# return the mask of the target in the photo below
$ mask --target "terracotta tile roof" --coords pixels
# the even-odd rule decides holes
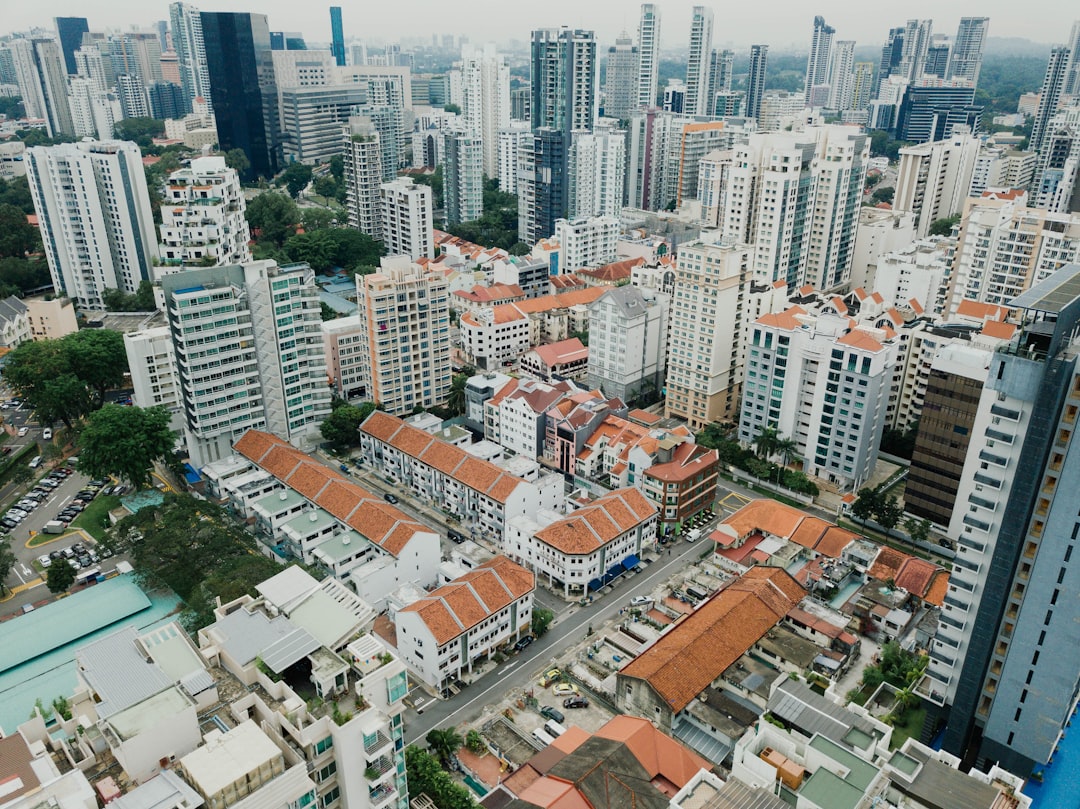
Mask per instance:
[[[859,538],[859,535],[832,524],[826,531],[815,547],[815,551],[831,558],[839,558],[844,550],[850,543]]]
[[[985,303],[969,299],[962,299],[956,310],[956,315],[983,320],[1004,320],[1010,314],[1010,310],[995,304]]]
[[[693,477],[714,466],[719,465],[719,455],[718,451],[687,442],[679,445],[672,454],[672,460],[666,463],[654,464],[646,469],[643,474],[649,477],[665,482],[680,482]]]
[[[474,285],[470,291],[456,291],[452,294],[468,302],[479,304],[524,297],[524,293],[520,286],[513,284],[494,283],[489,286]]]
[[[982,334],[992,338],[1007,340],[1011,340],[1018,328],[1015,324],[991,320],[987,320],[982,329]]]
[[[848,307],[840,297],[836,296],[830,299],[829,304],[830,302],[839,314],[846,314],[848,311]]]
[[[915,557],[909,557],[902,566],[895,578],[896,585],[921,598],[926,594],[935,575],[940,568],[935,564],[923,559]]]
[[[588,359],[589,349],[582,343],[580,339],[576,337],[554,343],[537,346],[534,350],[544,364],[550,368],[557,365]]]
[[[500,503],[505,503],[518,485],[524,482],[521,478],[508,473],[491,463],[474,457],[460,448],[432,436],[424,431],[407,424],[400,418],[375,410],[360,427],[361,432],[372,436],[397,449],[410,457],[418,459],[444,474]]]
[[[854,329],[837,340],[838,344],[846,345],[855,348],[876,353],[884,349],[882,344],[876,339],[860,329]]]
[[[790,537],[790,541],[800,545],[809,549],[814,549],[823,536],[830,524],[825,521],[815,517],[807,516],[802,521],[796,530]]]
[[[632,269],[645,264],[644,258],[639,257],[624,260],[608,264],[595,269],[582,269],[576,271],[578,275],[589,277],[599,281],[615,283],[629,279],[632,273]]]
[[[656,507],[634,486],[613,491],[577,510],[568,516],[541,529],[534,535],[538,540],[565,554],[578,555],[591,553],[656,514]]]
[[[940,607],[944,604],[943,600],[948,590],[949,578],[949,572],[940,569],[935,575],[923,599],[927,603]]]
[[[39,789],[41,783],[32,765],[33,756],[25,739],[18,732],[0,739],[0,793],[5,803]],[[43,798],[38,798],[44,802]]]
[[[911,298],[913,299],[909,299],[908,304],[916,315],[921,315],[925,311],[923,305],[915,298]]]
[[[674,714],[682,710],[786,615],[806,593],[789,574],[780,568],[755,567],[702,604],[688,617],[671,629],[620,671],[618,676],[645,680]]]
[[[748,503],[721,523],[733,529],[735,536],[745,536],[756,530],[761,530],[778,537],[788,538],[794,533],[804,516],[802,512],[785,504],[766,498],[759,498]]]
[[[879,551],[874,561],[867,572],[870,577],[882,581],[890,579],[895,579],[905,561],[910,558],[907,554],[887,546],[882,546]]]
[[[800,324],[796,317],[798,315],[806,314],[806,310],[799,306],[793,306],[780,313],[769,313],[761,316],[755,322],[762,325],[790,331],[800,328]]]
[[[403,512],[350,480],[335,470],[325,466],[276,436],[258,430],[249,430],[233,446],[237,452],[263,469],[392,555],[397,557],[416,533],[431,533],[431,529],[413,520]],[[382,419],[375,419],[375,425],[382,425]],[[377,410],[373,415],[386,415]]]
[[[628,418],[648,426],[654,425],[662,420],[662,416],[639,409],[631,409],[628,414]]]
[[[677,790],[683,788],[701,769],[712,770],[712,764],[689,750],[680,743],[657,728],[648,720],[627,715],[617,715],[611,719],[593,735],[624,743],[653,780],[659,777],[675,786]]]
[[[504,556],[496,556],[451,582],[437,589],[400,611],[417,613],[439,645],[443,645],[535,590],[535,578],[532,573]]]

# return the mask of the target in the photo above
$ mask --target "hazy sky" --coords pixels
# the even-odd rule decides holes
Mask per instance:
[[[911,17],[934,18],[935,33],[952,34],[961,15],[990,16],[990,36],[1014,36],[1052,44],[1066,39],[1073,18],[1080,18],[1080,6],[1066,0],[982,0],[974,2],[920,0],[905,3],[857,2],[850,0],[819,0],[812,5],[794,0],[749,1],[710,4],[714,12],[714,44],[742,47],[761,42],[778,49],[807,48],[814,14],[821,14],[836,29],[838,39],[855,39],[859,45],[881,45],[888,29]],[[609,45],[622,29],[636,33],[639,2],[596,0],[416,0],[350,2],[341,0],[346,40],[395,41],[401,37],[430,37],[434,33],[467,34],[472,42],[526,39],[531,28],[568,26],[595,30],[602,44]],[[51,27],[54,16],[88,16],[91,29],[147,27],[154,21],[167,18],[168,3],[151,0],[36,0],[0,0],[0,31],[20,30],[33,26]],[[311,43],[329,40],[329,4],[297,0],[208,0],[194,4],[206,11],[250,11],[268,14],[271,30],[301,31]],[[679,47],[687,40],[692,1],[661,0],[661,47]]]

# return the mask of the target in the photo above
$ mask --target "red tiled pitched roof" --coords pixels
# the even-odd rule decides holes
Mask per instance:
[[[535,535],[537,539],[563,553],[577,555],[590,553],[656,514],[656,507],[635,486],[613,491],[577,510],[565,518],[540,529]]]

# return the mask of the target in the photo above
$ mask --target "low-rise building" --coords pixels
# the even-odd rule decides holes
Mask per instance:
[[[440,690],[474,670],[475,665],[505,647],[530,634],[535,578],[533,574],[504,556],[497,556],[392,613],[396,631],[397,649],[409,666],[428,686]]]
[[[579,338],[574,337],[556,343],[541,345],[525,353],[520,359],[519,366],[522,372],[542,381],[565,380],[584,381],[588,368],[590,349],[582,343]]]
[[[168,325],[124,333],[124,345],[131,377],[133,405],[143,408],[158,406],[165,407],[172,415],[171,428],[178,431],[183,427],[183,402],[170,330]]]
[[[504,553],[547,580],[549,586],[561,588],[564,598],[577,598],[596,590],[625,571],[637,567],[643,550],[656,546],[657,509],[636,488],[630,487],[610,492],[560,519],[555,514],[539,512],[520,516],[507,522],[504,544]]]
[[[581,392],[573,383],[561,381],[551,384],[532,379],[513,379],[505,377],[505,381],[493,396],[485,401],[483,408],[483,426],[485,439],[499,445],[506,452],[531,458],[537,458],[543,454],[547,411],[566,396]]]
[[[23,301],[16,296],[12,295],[0,302],[0,348],[12,350],[22,343],[32,339],[28,308]]]
[[[467,291],[456,291],[451,294],[450,304],[452,309],[458,312],[476,312],[483,309],[490,309],[500,305],[519,302],[525,299],[525,294],[521,287],[516,284],[506,284],[497,282],[486,286],[476,285]]]
[[[548,409],[546,419],[543,457],[550,464],[566,475],[574,475],[578,455],[584,451],[587,440],[591,437],[605,417],[612,415],[625,418],[628,413],[627,405],[619,398],[606,398],[599,390],[573,394],[564,398]]]
[[[659,447],[655,462],[641,471],[641,488],[646,497],[655,504],[665,525],[670,527],[683,522],[712,505],[716,498],[720,462],[717,450],[704,448],[687,440],[673,447]]]
[[[32,339],[36,340],[47,339],[59,339],[68,334],[76,332],[79,328],[73,302],[68,298],[60,296],[49,298],[26,298],[23,302],[27,307]]]

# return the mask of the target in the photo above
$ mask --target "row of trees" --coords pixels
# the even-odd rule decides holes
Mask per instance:
[[[697,443],[705,447],[717,450],[721,463],[737,467],[762,480],[775,483],[795,492],[813,497],[818,495],[819,489],[805,473],[785,468],[795,457],[797,445],[793,440],[785,438],[772,428],[763,428],[752,442],[753,449],[744,448],[737,440],[731,437],[731,428],[713,422],[696,435]],[[770,461],[771,457],[779,457],[784,465],[779,465]]]
[[[61,420],[69,429],[83,416],[102,406],[107,390],[122,385],[128,366],[122,334],[111,330],[84,329],[56,340],[27,341],[9,353],[3,373],[11,387],[30,404],[42,424],[49,425]]]
[[[925,542],[929,539],[931,524],[929,520],[903,516],[904,511],[902,506],[895,495],[886,493],[882,485],[875,488],[864,488],[860,490],[850,509],[852,515],[864,524],[871,519],[886,530],[886,534],[891,536],[892,532],[904,518],[904,529],[913,543],[918,544]]]

